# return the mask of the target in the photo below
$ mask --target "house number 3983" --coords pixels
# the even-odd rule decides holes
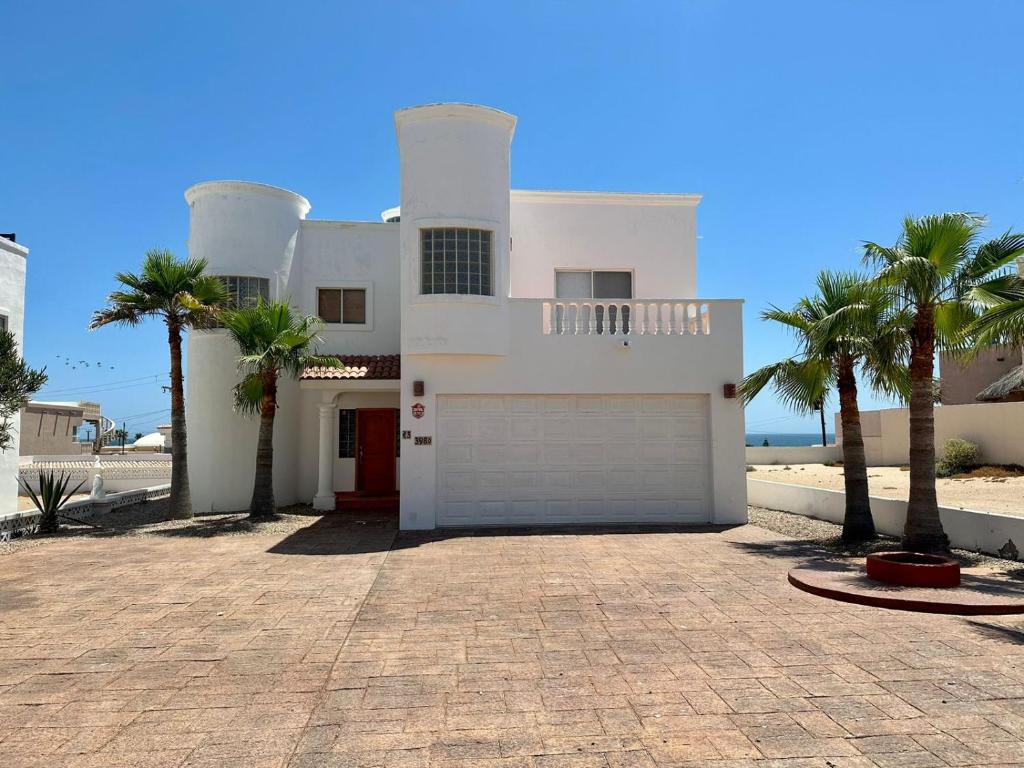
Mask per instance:
[[[414,445],[432,445],[432,436],[416,436],[414,439]]]

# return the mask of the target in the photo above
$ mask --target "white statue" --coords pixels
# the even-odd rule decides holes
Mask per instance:
[[[90,499],[96,501],[105,499],[105,495],[103,473],[103,467],[97,454],[93,467],[93,477],[92,486],[90,494]]]

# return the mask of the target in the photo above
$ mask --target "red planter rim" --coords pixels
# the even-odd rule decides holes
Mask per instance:
[[[867,556],[867,574],[868,578],[890,584],[912,587],[955,587],[960,585],[960,563],[955,559],[943,556],[903,551],[874,553]]]

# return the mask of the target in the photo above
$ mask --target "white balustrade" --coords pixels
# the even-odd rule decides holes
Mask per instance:
[[[626,302],[591,300],[547,300],[543,302],[542,328],[545,335],[579,336],[605,335],[610,336],[691,336],[711,335],[711,306],[706,302],[691,300],[652,300]]]

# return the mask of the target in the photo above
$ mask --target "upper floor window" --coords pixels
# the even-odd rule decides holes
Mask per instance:
[[[556,298],[579,299],[633,299],[633,276],[631,271],[559,270],[555,274],[555,282]]]
[[[318,315],[325,323],[366,325],[367,321],[366,288],[320,288],[317,292]]]
[[[8,329],[8,317],[5,315],[0,315],[0,332],[6,332]]]
[[[421,230],[421,294],[447,294],[494,295],[493,280],[492,246],[493,231],[468,228],[430,228]]]
[[[221,276],[231,298],[231,305],[237,307],[244,307],[255,306],[260,297],[269,302],[269,280],[265,278],[244,276]]]

